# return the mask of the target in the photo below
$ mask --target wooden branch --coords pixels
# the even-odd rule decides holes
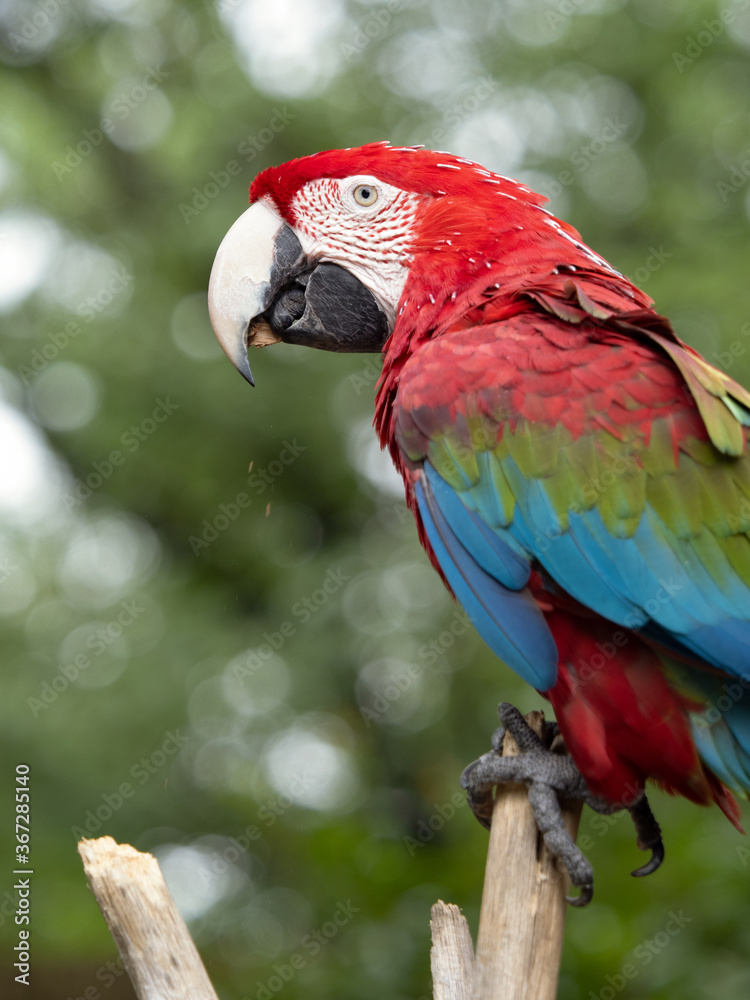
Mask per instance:
[[[471,1000],[474,959],[473,945],[467,921],[460,911],[459,907],[440,900],[432,906],[431,917],[432,946],[431,951],[431,967],[433,983],[433,1000]]]
[[[138,997],[145,1000],[218,1000],[187,928],[170,894],[156,859],[152,855],[139,852],[129,845],[118,845],[110,836],[93,840],[80,840],[78,848],[89,883],[117,945]]]
[[[567,875],[559,872],[538,831],[525,785],[506,785],[498,788],[493,812],[477,943],[473,1000],[554,1000],[556,995],[566,907],[564,897],[568,889]],[[575,840],[581,808],[578,803],[563,811],[567,830]],[[525,719],[541,737],[543,713],[533,711]],[[503,747],[504,755],[517,755],[516,741],[506,732]]]

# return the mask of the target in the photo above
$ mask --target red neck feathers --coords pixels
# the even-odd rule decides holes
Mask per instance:
[[[546,199],[519,182],[493,172],[472,161],[451,154],[413,147],[392,147],[382,141],[351,149],[320,152],[261,172],[250,187],[250,201],[269,196],[287,222],[294,227],[293,198],[310,181],[367,174],[420,196],[409,264],[409,276],[397,309],[396,326],[384,349],[384,367],[377,394],[376,423],[382,442],[390,441],[392,407],[402,366],[423,342],[460,326],[486,322],[475,310],[492,302],[492,321],[534,305],[521,297],[525,289],[542,286],[553,294],[572,278],[585,284],[587,293],[616,311],[650,307],[652,301],[583,243],[577,231],[542,208]]]

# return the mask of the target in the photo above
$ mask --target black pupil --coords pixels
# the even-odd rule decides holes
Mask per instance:
[[[369,201],[371,197],[371,189],[368,187],[362,187],[360,193],[361,198],[365,201]]]

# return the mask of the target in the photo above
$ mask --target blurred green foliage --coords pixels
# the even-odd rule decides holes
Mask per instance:
[[[225,0],[215,5],[162,0],[4,0],[0,5],[0,260],[1,358],[0,598],[3,624],[2,767],[3,981],[12,984],[13,780],[16,762],[30,765],[32,790],[32,979],[24,998],[132,997],[107,931],[84,879],[74,847],[79,833],[107,834],[158,855],[222,998],[429,996],[429,906],[439,897],[462,906],[475,932],[487,838],[457,795],[459,770],[487,747],[501,698],[527,711],[540,703],[468,630],[420,550],[400,489],[369,429],[378,359],[277,348],[252,357],[258,387],[252,392],[222,356],[209,327],[204,294],[213,256],[259,168],[310,152],[383,138],[446,148],[523,179],[552,198],[552,208],[580,228],[587,242],[650,292],[684,338],[741,381],[750,382],[747,257],[750,156],[750,3],[593,0],[394,0],[380,4],[342,0]],[[583,817],[597,880],[594,905],[568,916],[560,998],[746,998],[750,990],[749,849],[720,814],[654,794],[668,852],[660,873],[641,882],[627,876],[640,862],[628,820]]]

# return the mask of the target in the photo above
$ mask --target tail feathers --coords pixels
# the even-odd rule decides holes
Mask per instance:
[[[693,740],[705,772],[712,797],[731,821],[741,832],[739,808],[731,792],[743,799],[750,799],[750,680],[710,672],[694,665],[661,655],[672,685],[683,693],[692,703],[689,718]]]
[[[686,796],[689,800],[701,805],[708,805],[713,801],[722,811],[727,818],[743,836],[746,832],[741,824],[742,812],[734,796],[727,786],[711,771],[701,759],[700,764],[700,776],[695,783],[695,790],[691,789]],[[657,778],[654,783],[662,790],[671,795],[685,794],[685,789],[678,789]]]
[[[745,831],[741,824],[742,813],[738,804],[731,792],[718,778],[706,769],[706,777],[711,790],[713,799],[725,815],[740,833],[744,835]]]
[[[747,740],[748,710],[747,706],[736,704],[722,715],[718,715],[718,710],[712,706],[700,714],[693,714],[691,721],[694,739],[701,759],[714,776],[742,798],[748,798],[750,791],[750,755],[745,747]]]

